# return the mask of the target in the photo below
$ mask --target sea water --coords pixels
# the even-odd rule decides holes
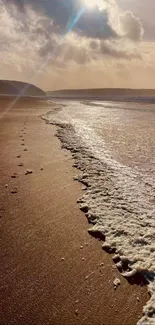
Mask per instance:
[[[104,239],[103,248],[110,252],[114,252],[114,259],[117,266],[125,277],[131,277],[138,273],[142,273],[148,283],[148,289],[150,293],[150,300],[144,308],[144,316],[138,323],[139,325],[144,324],[155,324],[155,218],[155,104],[107,102],[96,101],[90,102],[68,101],[51,106],[51,111],[47,113],[44,117],[49,123],[55,123],[58,127],[57,134],[61,141],[63,147],[71,151],[74,159],[74,165],[78,170],[77,179],[85,185],[86,189],[84,195],[78,200],[80,207],[85,213],[88,219],[90,225],[89,232],[93,235]]]

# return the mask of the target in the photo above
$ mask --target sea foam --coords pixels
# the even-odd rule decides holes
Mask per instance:
[[[94,236],[98,237],[103,240],[103,249],[116,254],[113,258],[117,266],[122,273],[124,277],[131,277],[138,273],[143,275],[148,284],[148,289],[151,297],[144,309],[144,316],[138,323],[138,325],[144,325],[155,324],[155,282],[154,280],[155,272],[155,191],[154,184],[151,177],[145,175],[139,170],[131,168],[115,160],[112,156],[105,143],[103,138],[96,134],[89,123],[76,114],[72,116],[71,106],[67,114],[67,109],[56,106],[49,112],[44,117],[49,123],[57,125],[57,136],[61,141],[62,147],[70,150],[74,159],[74,165],[79,171],[76,179],[86,186],[85,194],[78,200],[81,210],[85,212],[87,218],[90,225],[88,231]]]

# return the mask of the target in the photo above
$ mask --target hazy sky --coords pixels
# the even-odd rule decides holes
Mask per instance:
[[[36,84],[46,90],[70,88],[124,87],[141,88],[155,88],[155,21],[154,17],[155,9],[155,0],[0,0],[0,65],[1,79],[10,79],[26,81]]]

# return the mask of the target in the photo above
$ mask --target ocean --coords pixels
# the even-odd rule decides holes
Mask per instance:
[[[74,159],[74,167],[77,168],[77,175],[76,179],[83,184],[84,194],[78,201],[81,210],[85,212],[87,218],[89,223],[89,233],[103,240],[103,249],[113,254],[113,259],[116,265],[124,277],[133,277],[139,273],[143,275],[148,284],[148,288],[150,295],[150,299],[144,309],[144,316],[137,324],[155,324],[155,217],[155,104],[130,102],[122,102],[86,101],[82,102],[76,101],[60,101],[51,106],[51,110],[44,117],[48,122],[57,125],[57,135],[62,143],[62,147],[71,151]]]

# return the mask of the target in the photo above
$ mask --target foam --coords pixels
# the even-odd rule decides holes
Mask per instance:
[[[93,235],[106,241],[103,244],[103,249],[111,252],[115,252],[114,260],[118,268],[125,277],[132,277],[138,272],[143,274],[148,283],[148,288],[151,298],[144,308],[144,317],[138,323],[138,325],[146,325],[155,324],[155,318],[153,318],[155,311],[155,284],[154,280],[155,270],[155,246],[154,242],[155,238],[155,212],[154,197],[154,188],[151,178],[140,173],[140,171],[130,168],[113,159],[105,144],[103,139],[97,135],[86,121],[77,118],[77,115],[72,116],[64,109],[60,112],[60,107],[56,111],[54,108],[44,117],[49,123],[58,125],[57,135],[62,143],[62,147],[71,151],[75,162],[73,166],[80,170],[76,179],[87,187],[83,195],[78,201],[81,210],[84,211],[91,226],[88,231]]]

